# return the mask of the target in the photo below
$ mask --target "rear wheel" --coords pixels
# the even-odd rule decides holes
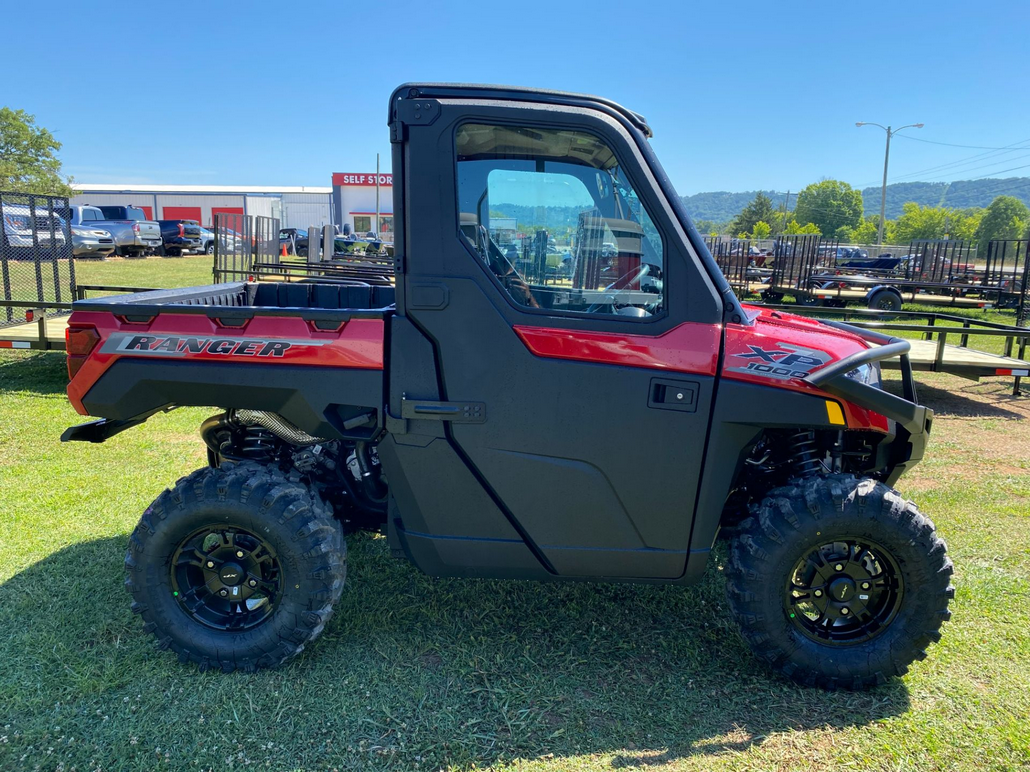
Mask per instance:
[[[950,615],[952,564],[930,521],[911,503],[880,482],[845,475],[806,478],[770,492],[753,515],[738,526],[727,571],[729,602],[742,634],[756,656],[801,684],[825,688],[868,689],[906,671],[912,661],[926,657],[926,648],[940,638],[939,628]]]
[[[182,661],[229,671],[274,667],[299,653],[321,633],[341,592],[345,575],[345,544],[340,526],[316,493],[305,485],[288,481],[279,471],[253,463],[229,464],[198,470],[161,494],[144,514],[132,535],[125,561],[127,588],[133,597],[132,610],[144,618],[144,629],[157,637],[161,648],[172,648]]]

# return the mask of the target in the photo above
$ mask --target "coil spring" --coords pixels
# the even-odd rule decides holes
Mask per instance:
[[[261,461],[266,461],[272,458],[276,442],[274,435],[268,430],[260,426],[250,426],[245,428],[240,449],[240,455],[249,459]]]
[[[799,476],[804,477],[811,476],[822,468],[822,464],[818,458],[818,449],[814,431],[799,431],[787,438],[789,448],[786,461],[788,467]]]

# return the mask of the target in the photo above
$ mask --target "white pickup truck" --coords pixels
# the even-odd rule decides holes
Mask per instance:
[[[149,250],[159,249],[162,244],[161,229],[158,223],[148,219],[143,209],[135,206],[100,206],[83,205],[71,207],[71,224],[97,227],[110,232],[114,240],[116,255],[141,257]]]

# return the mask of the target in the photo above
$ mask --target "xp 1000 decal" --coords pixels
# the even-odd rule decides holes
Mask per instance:
[[[782,379],[806,377],[811,371],[827,363],[831,359],[826,352],[787,343],[776,343],[774,348],[767,349],[756,345],[748,344],[745,351],[738,352],[730,355],[730,366],[725,369],[729,371]]]

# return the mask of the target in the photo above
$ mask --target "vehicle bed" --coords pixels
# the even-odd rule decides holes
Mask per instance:
[[[277,412],[300,429],[320,438],[372,434],[381,421],[385,324],[394,303],[394,288],[331,282],[238,282],[180,289],[160,290],[75,302],[68,326],[70,400],[78,412],[124,422],[173,406],[198,405],[231,408],[244,402],[260,410]]]

